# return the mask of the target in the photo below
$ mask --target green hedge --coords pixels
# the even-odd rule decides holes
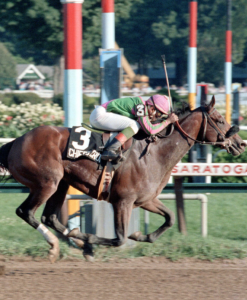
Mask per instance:
[[[94,105],[99,105],[100,101],[100,98],[98,97],[90,97],[86,95],[83,95],[83,109],[89,110],[93,110],[94,109]],[[55,95],[52,100],[54,104],[55,103],[57,104],[61,107],[63,107],[63,94],[57,94],[59,95]]]
[[[0,94],[0,101],[4,104],[8,106],[10,106],[13,104],[19,105],[19,104],[23,103],[28,102],[32,104],[37,104],[43,102],[43,99],[36,94],[34,93],[3,93],[5,94]]]

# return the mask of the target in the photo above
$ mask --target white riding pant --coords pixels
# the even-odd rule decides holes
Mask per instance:
[[[109,131],[121,131],[128,127],[131,127],[134,132],[137,133],[141,127],[139,123],[136,121],[125,116],[109,112],[107,112],[105,108],[101,106],[97,106],[92,112],[90,116],[90,122],[93,127],[104,130]]]

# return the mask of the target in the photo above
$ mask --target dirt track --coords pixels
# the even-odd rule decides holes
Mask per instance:
[[[142,258],[123,260],[116,262],[103,262],[87,263],[83,259],[79,260],[75,259],[72,260],[60,261],[52,265],[46,260],[34,261],[30,259],[11,259],[0,258],[0,266],[5,266],[5,273],[0,276],[0,299],[14,299],[18,300],[31,299],[64,299],[75,300],[83,299],[92,300],[105,299],[109,300],[114,299],[156,299],[174,299],[178,300],[183,299],[195,299],[199,300],[204,299],[216,300],[225,299],[242,300],[247,298],[247,260],[243,260],[214,262],[204,262],[187,259],[180,262],[172,263],[163,258]]]

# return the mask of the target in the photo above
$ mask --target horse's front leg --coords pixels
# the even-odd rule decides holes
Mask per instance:
[[[93,234],[81,233],[77,228],[72,230],[67,236],[70,237],[80,239],[86,244],[84,245],[91,244],[95,244],[109,246],[113,246],[117,247],[122,245],[126,242],[127,238],[128,227],[133,206],[133,203],[128,201],[122,200],[124,201],[117,201],[117,203],[113,203],[114,217],[114,222],[115,228],[116,238],[112,239],[99,237]]]
[[[30,194],[26,200],[16,209],[16,214],[26,222],[41,233],[47,242],[50,244],[51,248],[49,251],[49,258],[52,263],[56,261],[59,256],[60,251],[58,238],[42,224],[38,222],[34,215],[38,207],[42,204],[46,202],[47,198],[55,191],[56,187],[53,185],[45,187],[47,189],[36,189],[35,192],[31,190]]]
[[[165,219],[165,223],[161,226],[155,231],[154,232],[147,235],[144,235],[140,232],[136,232],[130,235],[129,238],[130,239],[141,242],[147,242],[152,243],[156,241],[163,233],[173,225],[175,221],[175,217],[174,213],[165,206],[158,198],[154,198],[153,200],[147,202],[140,207],[151,212],[161,215],[166,218]]]

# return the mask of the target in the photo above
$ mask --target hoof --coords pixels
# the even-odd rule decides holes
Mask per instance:
[[[76,246],[82,249],[83,249],[85,244],[82,240],[75,238],[70,238],[74,243]]]
[[[76,238],[80,232],[81,231],[77,228],[75,228],[71,230],[67,235],[67,237],[71,237]]]
[[[94,258],[93,255],[88,254],[84,254],[83,252],[83,255],[86,260],[86,261],[90,262],[94,262]]]
[[[55,263],[59,256],[60,251],[59,248],[55,248],[57,249],[50,249],[49,252],[49,259],[52,264]]]
[[[84,247],[83,255],[86,260],[86,261],[90,262],[94,262],[94,259],[93,248],[91,244],[86,243]]]
[[[128,237],[128,238],[133,240],[138,241],[138,239],[142,234],[142,232],[140,231],[136,232],[135,232]]]
[[[5,274],[5,266],[1,265],[0,268],[0,276]]]

